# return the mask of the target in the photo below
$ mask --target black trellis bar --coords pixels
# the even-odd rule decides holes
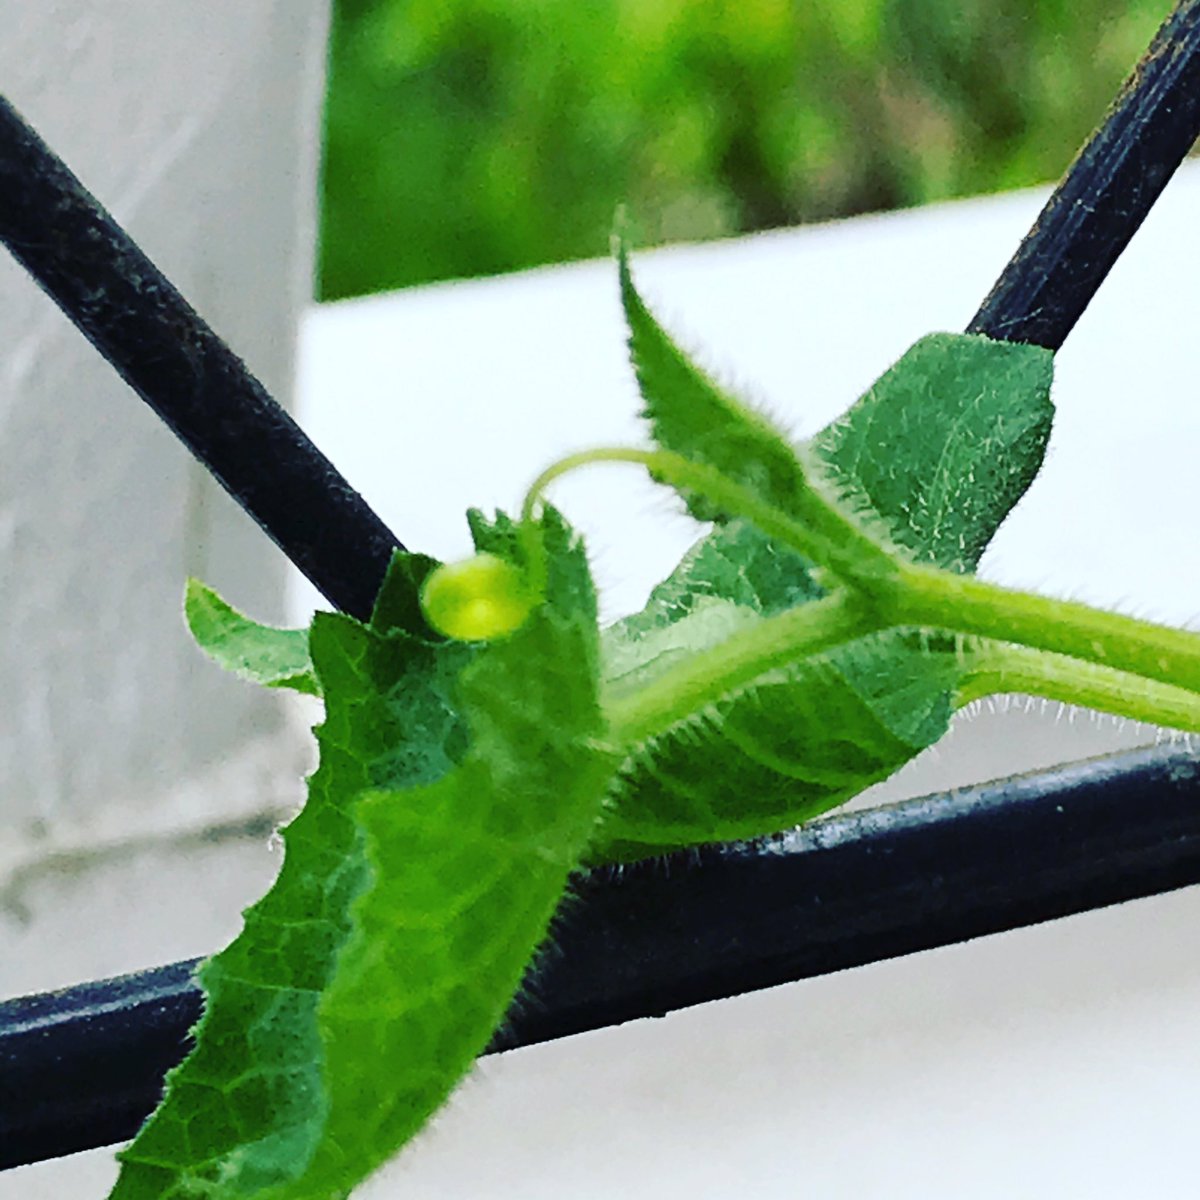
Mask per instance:
[[[836,815],[763,841],[718,846],[582,876],[555,929],[555,953],[547,956],[490,1049],[513,1048],[1031,924],[1200,882],[1200,759],[1179,749],[1135,752],[860,813]],[[158,1101],[164,1071],[181,1059],[201,1005],[190,962],[0,1005],[0,1168],[126,1140]]]
[[[331,603],[346,612],[366,620],[398,540],[282,408],[6,100],[0,97],[0,239],[103,355]]]
[[[968,332],[982,333],[999,340],[1037,344],[1055,351],[1060,348],[1200,133],[1200,0],[1182,0],[1159,30],[1148,51],[1122,89],[1097,132],[1083,148],[968,327]]]

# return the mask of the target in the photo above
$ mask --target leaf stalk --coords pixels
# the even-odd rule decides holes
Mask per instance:
[[[667,450],[646,450],[628,447],[600,447],[568,455],[543,471],[529,488],[522,506],[522,524],[530,524],[547,486],[574,469],[598,463],[627,463],[643,466],[653,478],[678,490],[693,490],[733,516],[743,517],[847,582],[895,575],[899,566],[896,557],[809,481],[797,499],[804,517],[797,519],[712,467]]]
[[[761,675],[886,628],[925,628],[985,638],[991,644],[967,673],[955,700],[960,706],[990,693],[1018,691],[1200,733],[1200,634],[989,583],[974,576],[911,563],[861,525],[821,489],[808,484],[798,506],[805,519],[790,515],[713,467],[667,450],[603,447],[568,455],[539,474],[524,499],[522,527],[530,529],[546,487],[570,471],[602,461],[642,465],[656,480],[700,494],[725,512],[745,518],[811,560],[835,585],[830,595],[764,620],[703,651],[635,691],[612,686],[603,699],[615,740],[627,746],[654,736],[746,686]],[[544,579],[544,562],[537,551],[528,557],[533,585]]]
[[[1149,622],[1082,604],[1000,587],[974,577],[922,566],[903,565],[884,605],[894,624],[928,626],[1016,643],[1037,650],[1047,651],[1200,694],[1200,634]]]
[[[612,736],[619,745],[629,746],[661,733],[679,721],[703,714],[704,710],[775,669],[783,669],[799,661],[877,630],[880,625],[860,596],[846,589],[767,618],[692,656],[647,685],[623,692],[619,688],[601,696]]]

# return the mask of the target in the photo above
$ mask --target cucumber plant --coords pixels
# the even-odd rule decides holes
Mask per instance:
[[[164,1101],[126,1151],[111,1200],[339,1200],[409,1140],[446,1098],[504,1018],[576,868],[790,828],[847,800],[941,738],[955,710],[988,693],[1019,691],[1200,732],[1200,635],[990,584],[973,574],[985,546],[1039,471],[1051,424],[1051,351],[969,335],[933,334],[918,342],[841,418],[800,447],[695,366],[642,303],[621,246],[618,277],[653,449],[588,449],[551,466],[533,484],[516,518],[468,513],[477,556],[450,566],[418,554],[396,555],[368,622],[320,612],[307,630],[272,630],[239,614],[199,582],[189,583],[184,607],[193,635],[218,663],[258,682],[322,696],[319,761],[304,809],[285,830],[286,857],[273,890],[246,912],[243,933],[199,971],[207,1001],[192,1053],[169,1075]],[[713,525],[638,612],[602,630],[583,543],[543,493],[562,473],[602,463],[633,464],[676,492],[692,515]]]

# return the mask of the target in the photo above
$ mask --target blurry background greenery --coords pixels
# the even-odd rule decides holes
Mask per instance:
[[[478,275],[605,253],[615,206],[628,202],[642,243],[706,238],[1027,185],[1058,177],[1171,7],[1166,0],[829,0],[335,0],[327,110],[319,294],[327,299],[448,278]]]

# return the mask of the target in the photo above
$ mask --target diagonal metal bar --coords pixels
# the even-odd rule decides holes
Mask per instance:
[[[1200,0],[1184,0],[1174,9],[1118,95],[1101,126],[1082,149],[968,327],[968,332],[981,333],[999,340],[1037,344],[1053,350],[1060,348],[1200,133]]]
[[[0,238],[74,323],[248,513],[335,606],[362,619],[368,618],[392,553],[400,543],[259,382],[7,101],[0,97]]]
[[[555,954],[546,955],[490,1049],[513,1048],[1027,925],[1200,882],[1200,760],[1183,750],[1138,751],[860,813],[831,816],[791,833],[755,842],[717,846],[582,876],[555,924]],[[183,1057],[201,1002],[188,963],[0,1004],[0,1169],[128,1139],[159,1100],[164,1072]]]

